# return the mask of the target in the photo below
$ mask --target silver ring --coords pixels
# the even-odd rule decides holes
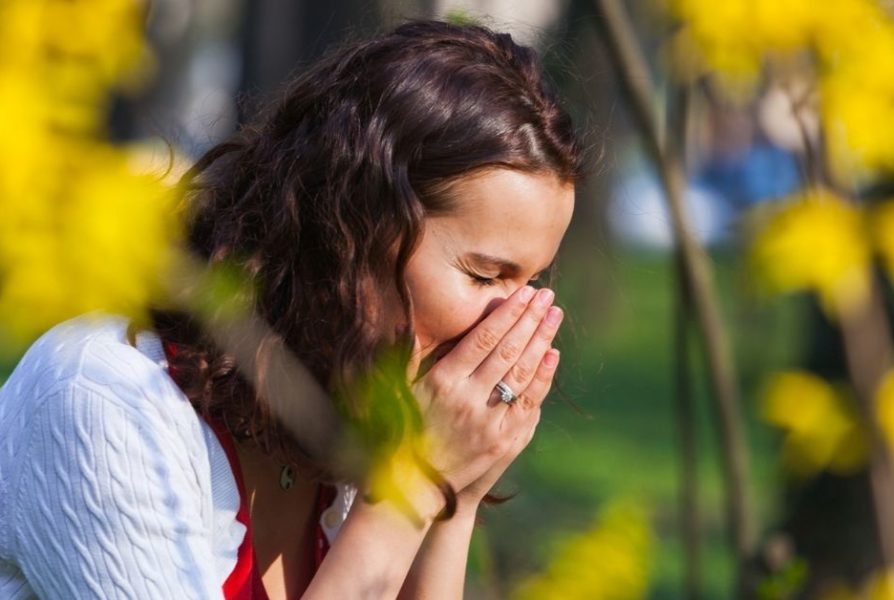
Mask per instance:
[[[517,395],[513,391],[505,382],[501,381],[496,384],[495,388],[500,395],[500,399],[507,404],[511,404],[517,399]]]

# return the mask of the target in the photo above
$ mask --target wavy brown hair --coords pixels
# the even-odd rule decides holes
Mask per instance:
[[[536,52],[486,28],[420,20],[400,26],[393,32],[339,48],[297,76],[257,121],[207,152],[185,176],[189,199],[188,248],[211,265],[231,262],[243,270],[255,289],[253,310],[270,325],[270,345],[285,344],[337,400],[342,411],[351,419],[368,412],[363,395],[349,392],[356,375],[375,371],[377,355],[388,343],[383,311],[396,302],[409,323],[413,308],[403,274],[429,215],[452,211],[450,183],[480,169],[499,167],[534,173],[551,173],[567,183],[577,181],[582,171],[582,154],[569,117],[545,82]],[[195,318],[179,311],[154,311],[154,326],[169,346],[178,349],[170,357],[172,375],[201,414],[219,421],[237,440],[251,435],[268,452],[282,452],[286,459],[307,469],[318,467],[278,423],[249,382],[258,378],[241,373],[232,356],[216,347]],[[263,371],[263,359],[251,367]]]

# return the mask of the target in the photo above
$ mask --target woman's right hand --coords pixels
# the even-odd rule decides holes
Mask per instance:
[[[540,415],[540,408],[552,382],[558,360],[557,352],[550,348],[562,316],[558,308],[550,309],[554,296],[549,289],[536,290],[526,285],[509,297],[471,330],[414,385],[426,427],[427,459],[450,483],[460,495],[466,489],[479,501],[531,439]],[[519,397],[511,405],[501,401],[494,388],[502,379]]]

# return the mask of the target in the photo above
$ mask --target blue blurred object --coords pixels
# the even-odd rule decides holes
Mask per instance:
[[[790,153],[766,142],[758,142],[748,148],[745,153],[733,159],[716,156],[701,168],[694,179],[694,183],[715,193],[738,210],[746,209],[759,202],[783,197],[792,193],[799,187],[800,179],[797,160]]]

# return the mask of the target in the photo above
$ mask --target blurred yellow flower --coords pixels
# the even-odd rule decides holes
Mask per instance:
[[[174,260],[179,234],[174,215],[175,190],[133,169],[128,152],[103,140],[107,98],[112,88],[132,86],[143,77],[149,54],[143,39],[142,20],[147,7],[142,0],[6,0],[0,3],[0,111],[9,116],[0,133],[0,286],[0,348],[12,354],[47,327],[74,314],[97,309],[140,315],[148,303],[161,297],[161,278]]]
[[[419,448],[419,442],[409,435],[403,442],[393,449],[378,448],[377,458],[373,460],[367,475],[367,488],[370,496],[375,499],[388,501],[412,520],[417,521],[420,517],[408,499],[416,497],[426,489],[433,490],[432,483],[425,476],[420,467],[416,456],[424,456]]]
[[[863,596],[868,600],[894,600],[894,573],[884,570],[875,572],[866,584],[865,591]]]
[[[513,595],[518,600],[631,600],[645,598],[648,590],[652,551],[655,541],[645,511],[633,501],[615,500],[604,509],[594,525],[584,533],[570,538],[563,542],[544,573],[533,576],[522,582]]]
[[[883,378],[876,392],[875,401],[876,415],[880,427],[892,449],[894,449],[894,371],[889,371]]]
[[[767,54],[788,53],[802,49],[807,45],[818,12],[815,4],[807,0],[792,0],[785,2],[770,0],[728,0],[720,3],[707,0],[669,0],[669,7],[673,15],[685,24],[675,43],[698,52],[706,69],[716,72],[727,85],[734,87],[751,87],[759,75]]]
[[[91,160],[77,172],[69,172],[65,197],[38,199],[38,211],[21,211],[17,230],[7,230],[0,244],[4,284],[0,292],[0,312],[5,330],[18,340],[31,338],[53,324],[71,316],[93,310],[103,310],[139,315],[147,304],[162,297],[162,275],[168,271],[173,261],[177,227],[175,216],[173,191],[147,176],[140,176],[127,168],[125,155],[99,146],[90,150]]]
[[[870,290],[870,250],[863,216],[858,208],[827,192],[818,191],[771,208],[753,241],[750,259],[757,280],[767,291],[779,293],[799,291],[815,291],[825,309],[832,317],[859,308]]]
[[[839,583],[825,590],[818,596],[818,600],[894,600],[894,574],[889,571],[881,570],[869,575],[863,583],[860,589],[855,589],[848,585]]]
[[[886,134],[894,120],[894,21],[889,11],[877,0],[826,0],[820,4],[806,0],[729,0],[719,3],[706,0],[667,0],[671,14],[684,24],[672,43],[671,54],[674,64],[690,77],[693,63],[717,75],[723,89],[736,93],[756,91],[765,63],[800,55],[810,58],[819,77],[820,111],[827,140],[826,148],[830,164],[837,175],[842,176],[855,169],[870,173],[894,167],[894,152]]]
[[[869,21],[859,29],[859,35],[851,35],[847,45],[827,50],[830,56],[820,78],[821,117],[828,141],[827,145],[829,162],[838,173],[853,170],[872,172],[894,168],[894,152],[887,132],[894,121],[894,25],[888,16]]]
[[[872,241],[886,268],[890,277],[894,280],[894,201],[887,201],[874,208],[870,214],[870,221],[872,237]]]
[[[777,374],[772,378],[763,399],[762,416],[769,423],[779,427],[785,431],[783,446],[783,464],[796,476],[809,477],[824,469],[839,473],[853,473],[864,466],[867,458],[867,446],[855,412],[849,402],[829,384],[817,376],[807,372],[791,371]]]

